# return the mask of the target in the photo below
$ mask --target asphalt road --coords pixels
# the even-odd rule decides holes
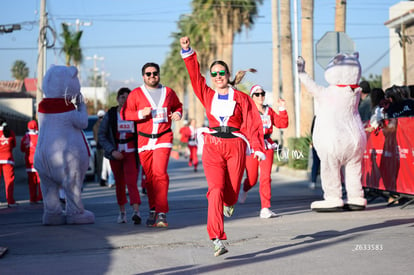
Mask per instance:
[[[414,250],[414,204],[401,209],[398,205],[388,206],[384,199],[378,198],[371,202],[365,211],[332,213],[317,213],[310,211],[309,206],[311,202],[322,197],[321,189],[308,190],[308,182],[302,178],[288,176],[279,172],[272,175],[272,208],[279,216],[272,219],[259,219],[260,208],[259,189],[256,185],[249,193],[245,204],[237,204],[232,218],[225,218],[225,230],[228,236],[227,245],[229,252],[219,257],[213,257],[213,247],[206,231],[207,201],[205,196],[207,189],[203,171],[193,172],[184,159],[171,159],[169,170],[170,180],[168,229],[147,228],[143,225],[117,224],[118,208],[116,204],[115,189],[110,189],[93,182],[86,183],[83,194],[84,207],[96,214],[96,224],[86,225],[41,226],[42,205],[30,205],[28,201],[28,188],[23,167],[16,169],[15,197],[19,203],[18,208],[6,208],[3,181],[0,187],[0,247],[7,247],[8,251],[0,259],[0,274],[224,274],[411,274],[414,269],[414,264],[411,257]],[[144,222],[148,215],[147,199],[144,195],[140,211]],[[128,218],[133,211],[128,208]]]

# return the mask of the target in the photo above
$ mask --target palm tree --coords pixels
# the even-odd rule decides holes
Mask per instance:
[[[280,39],[279,8],[279,0],[272,0],[271,4],[272,24],[272,38],[273,50],[272,48],[273,65],[272,80],[273,102],[277,102],[281,95],[280,86]],[[273,131],[273,138],[280,140],[280,131]]]
[[[233,44],[235,34],[241,32],[244,27],[248,29],[252,27],[254,20],[258,13],[257,5],[262,4],[262,0],[234,0],[230,1],[222,0],[193,0],[194,15],[204,18],[205,22],[209,22],[209,31],[212,41],[217,47],[215,58],[225,60],[229,67],[230,71],[232,70]]]
[[[307,62],[306,65],[306,70],[309,75],[314,79],[314,57],[313,53],[314,49],[313,44],[313,20],[314,0],[301,0],[302,15],[301,24],[302,28],[301,32],[302,42],[301,54]],[[313,98],[309,92],[307,92],[305,87],[301,84],[301,95],[300,132],[300,136],[305,136],[309,134],[314,114],[314,105]]]
[[[180,100],[184,103],[184,99],[186,98],[189,106],[183,106],[188,108],[188,114],[191,118],[195,118],[199,124],[202,124],[204,119],[204,109],[199,101],[191,91],[190,81],[183,61],[179,52],[180,46],[179,40],[182,35],[186,35],[192,38],[192,46],[199,51],[198,53],[201,69],[204,70],[207,68],[207,57],[209,54],[210,45],[208,32],[204,29],[202,29],[203,24],[200,19],[193,16],[182,16],[178,24],[179,32],[173,34],[174,39],[171,45],[171,52],[164,63],[162,71],[162,76],[163,80],[167,81],[168,85],[174,88],[179,95]],[[177,126],[182,127],[182,121]],[[177,77],[178,74],[181,77]]]
[[[287,145],[287,139],[291,137],[296,137],[296,125],[295,102],[294,87],[293,74],[292,51],[291,15],[290,0],[280,0],[281,28],[281,42],[280,40],[281,48],[281,57],[282,79],[282,86],[283,96],[286,102],[286,107],[289,113],[289,127],[285,130],[286,134],[284,137],[284,144]]]
[[[27,67],[25,62],[21,60],[16,60],[13,65],[11,70],[12,74],[13,77],[17,80],[23,80],[28,77],[29,73],[29,68]]]
[[[71,65],[71,61],[73,60],[75,66],[77,66],[81,63],[83,59],[82,52],[80,45],[80,40],[82,36],[82,31],[71,32],[68,25],[64,23],[62,23],[62,27],[63,31],[61,35],[62,36],[64,40],[64,44],[62,50],[65,53],[66,57],[66,65],[69,66]]]

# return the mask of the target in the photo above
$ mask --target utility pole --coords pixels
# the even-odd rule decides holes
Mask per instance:
[[[37,75],[37,81],[36,104],[36,112],[38,109],[38,105],[40,101],[41,101],[43,97],[42,84],[46,66],[46,49],[47,45],[46,36],[47,18],[46,15],[46,0],[41,0],[40,7],[40,18],[39,29],[38,48],[38,52]]]
[[[345,32],[346,28],[346,0],[336,0],[335,17],[335,31],[338,32]]]
[[[86,57],[87,60],[91,60],[93,59],[94,64],[93,69],[94,87],[94,111],[96,114],[97,110],[97,88],[96,90],[97,82],[97,73],[99,69],[97,67],[97,62],[98,60],[103,61],[104,59],[104,57],[100,57],[95,54],[93,57]]]
[[[402,24],[401,22],[401,29],[400,34],[401,40],[401,44],[403,55],[403,85],[407,85],[407,51],[406,46],[407,38],[405,28],[406,30],[404,21]]]

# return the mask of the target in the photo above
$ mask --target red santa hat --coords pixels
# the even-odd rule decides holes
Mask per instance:
[[[254,85],[253,87],[252,85],[250,92],[250,96],[254,96],[252,95],[257,92],[257,91],[261,89],[262,90],[264,91],[262,87],[259,85]]]
[[[36,130],[37,132],[38,128],[38,125],[36,121],[34,120],[30,120],[32,121],[29,121],[27,126],[29,130]]]

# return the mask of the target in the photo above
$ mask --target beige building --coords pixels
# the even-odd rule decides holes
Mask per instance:
[[[389,29],[389,42],[390,54],[389,69],[383,71],[383,88],[385,89],[393,85],[414,85],[414,39],[414,1],[403,1],[389,8],[389,20],[384,23]]]

